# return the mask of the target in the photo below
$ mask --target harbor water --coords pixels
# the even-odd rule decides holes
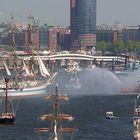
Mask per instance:
[[[73,126],[78,128],[79,130],[74,135],[74,139],[77,140],[132,140],[133,138],[133,129],[132,120],[134,105],[134,100],[135,96],[133,95],[112,95],[110,96],[86,96],[74,97],[70,98],[69,102],[65,102],[61,104],[61,105],[63,112],[66,112],[75,116],[75,120],[73,122]],[[35,98],[22,99],[19,106],[15,123],[13,126],[0,126],[0,139],[3,140],[47,140],[47,135],[39,135],[34,132],[34,128],[49,125],[45,122],[42,122],[37,118],[42,114],[50,112],[51,108],[51,104],[46,103],[46,101],[41,97],[33,97]],[[105,113],[108,111],[113,111],[115,116],[119,117],[118,118],[111,120],[109,120],[105,118]]]
[[[65,85],[65,84],[68,79],[66,75],[62,75],[58,76],[57,83],[61,93],[68,94],[70,97],[69,101],[60,103],[62,113],[72,114],[75,118],[73,122],[65,122],[63,127],[75,127],[79,129],[74,135],[73,139],[76,140],[133,140],[133,124],[132,120],[134,108],[134,101],[137,95],[133,94],[129,95],[130,94],[118,94],[119,89],[123,82],[127,85],[127,81],[131,80],[131,83],[129,82],[128,85],[133,83],[136,82],[137,78],[131,78],[139,76],[139,71],[134,72],[129,74],[130,75],[117,76],[105,70],[101,70],[97,69],[92,72],[91,71],[87,72],[83,72],[81,76],[78,76],[83,89],[75,90],[60,88]],[[48,135],[46,134],[40,135],[34,132],[34,128],[43,127],[49,127],[50,124],[48,122],[40,121],[39,119],[39,115],[51,113],[52,105],[50,101],[48,102],[44,99],[45,95],[42,96],[25,98],[21,99],[17,112],[17,117],[14,125],[10,126],[6,126],[0,125],[0,140],[48,140]],[[111,120],[107,119],[105,115],[107,111],[112,111],[117,118]],[[64,139],[71,140],[71,136],[68,134],[64,135]],[[48,94],[54,92],[54,88],[50,88],[46,93]]]

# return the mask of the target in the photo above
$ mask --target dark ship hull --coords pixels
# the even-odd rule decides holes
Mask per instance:
[[[0,119],[0,124],[13,124],[15,120],[15,118],[12,119],[6,118],[2,119]]]
[[[0,124],[7,125],[12,125],[14,122],[16,117],[15,114],[11,113],[13,114],[9,113],[8,114],[2,113],[4,114],[0,114]]]

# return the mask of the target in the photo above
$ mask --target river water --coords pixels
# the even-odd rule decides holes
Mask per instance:
[[[80,130],[75,133],[74,139],[77,140],[132,140],[133,138],[133,129],[132,120],[134,104],[134,100],[135,96],[133,95],[112,95],[110,96],[83,96],[73,97],[67,102],[62,103],[61,106],[63,112],[66,112],[75,116],[75,120],[72,123],[73,126],[78,128]],[[43,140],[47,140],[47,136],[41,136],[37,134],[34,132],[34,128],[39,127],[47,126],[48,124],[46,122],[42,122],[37,118],[42,114],[50,112],[51,108],[51,104],[46,102],[43,98],[39,97],[33,97],[35,98],[26,99],[22,99],[17,113],[17,117],[14,125],[12,126],[0,126],[0,140],[38,140],[42,139]],[[113,111],[114,113],[118,118],[111,120],[106,119],[105,116],[106,111]]]
[[[65,93],[75,93],[73,94],[69,94],[70,98],[69,102],[63,102],[59,105],[61,105],[61,109],[63,113],[67,113],[72,114],[75,118],[74,122],[68,123],[64,123],[64,126],[76,127],[80,130],[74,133],[74,140],[133,140],[133,128],[132,121],[134,106],[134,102],[136,95],[131,95],[119,94],[118,90],[122,84],[119,82],[125,81],[127,76],[121,77],[117,77],[105,71],[104,72],[104,79],[100,79],[103,71],[99,72],[99,73],[100,77],[96,72],[95,76],[93,73],[89,72],[90,74],[86,75],[82,74],[79,78],[81,81],[83,87],[82,90],[67,91],[63,88],[59,91]],[[50,112],[52,107],[51,102],[46,102],[43,95],[38,97],[34,97],[26,98],[21,99],[18,109],[17,113],[17,117],[14,126],[0,126],[0,140],[47,140],[47,135],[39,135],[34,132],[34,128],[39,127],[46,127],[49,123],[40,121],[38,118],[41,114],[46,114]],[[111,120],[105,119],[105,113],[108,111],[113,111],[115,116],[118,118]],[[57,83],[60,83],[59,87],[61,88],[62,85],[64,85],[65,81],[61,79],[57,79]],[[47,94],[54,91],[52,87],[51,89],[47,91]],[[69,140],[69,135],[63,135]],[[96,79],[92,78],[96,76]],[[59,77],[63,77],[62,75]],[[93,81],[90,79],[94,79]],[[94,83],[93,85],[90,83]],[[111,85],[112,89],[109,85]],[[132,74],[135,75],[135,73]],[[134,83],[134,81],[131,82]]]

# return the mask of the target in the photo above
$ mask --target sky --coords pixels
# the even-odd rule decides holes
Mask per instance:
[[[0,22],[4,21],[5,22],[11,21],[10,20],[11,12],[14,15],[17,22],[27,22],[29,13],[31,13],[34,17],[38,17],[41,23],[55,24],[58,25],[66,26],[70,25],[70,0],[0,0]],[[140,23],[140,15],[139,17],[140,9],[140,0],[97,0],[97,25],[104,24],[108,24],[110,25],[117,21],[124,25],[139,25]]]

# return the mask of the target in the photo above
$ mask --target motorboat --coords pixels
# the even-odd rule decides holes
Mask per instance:
[[[108,111],[107,113],[106,111],[106,119],[114,119],[114,116],[112,111]]]

